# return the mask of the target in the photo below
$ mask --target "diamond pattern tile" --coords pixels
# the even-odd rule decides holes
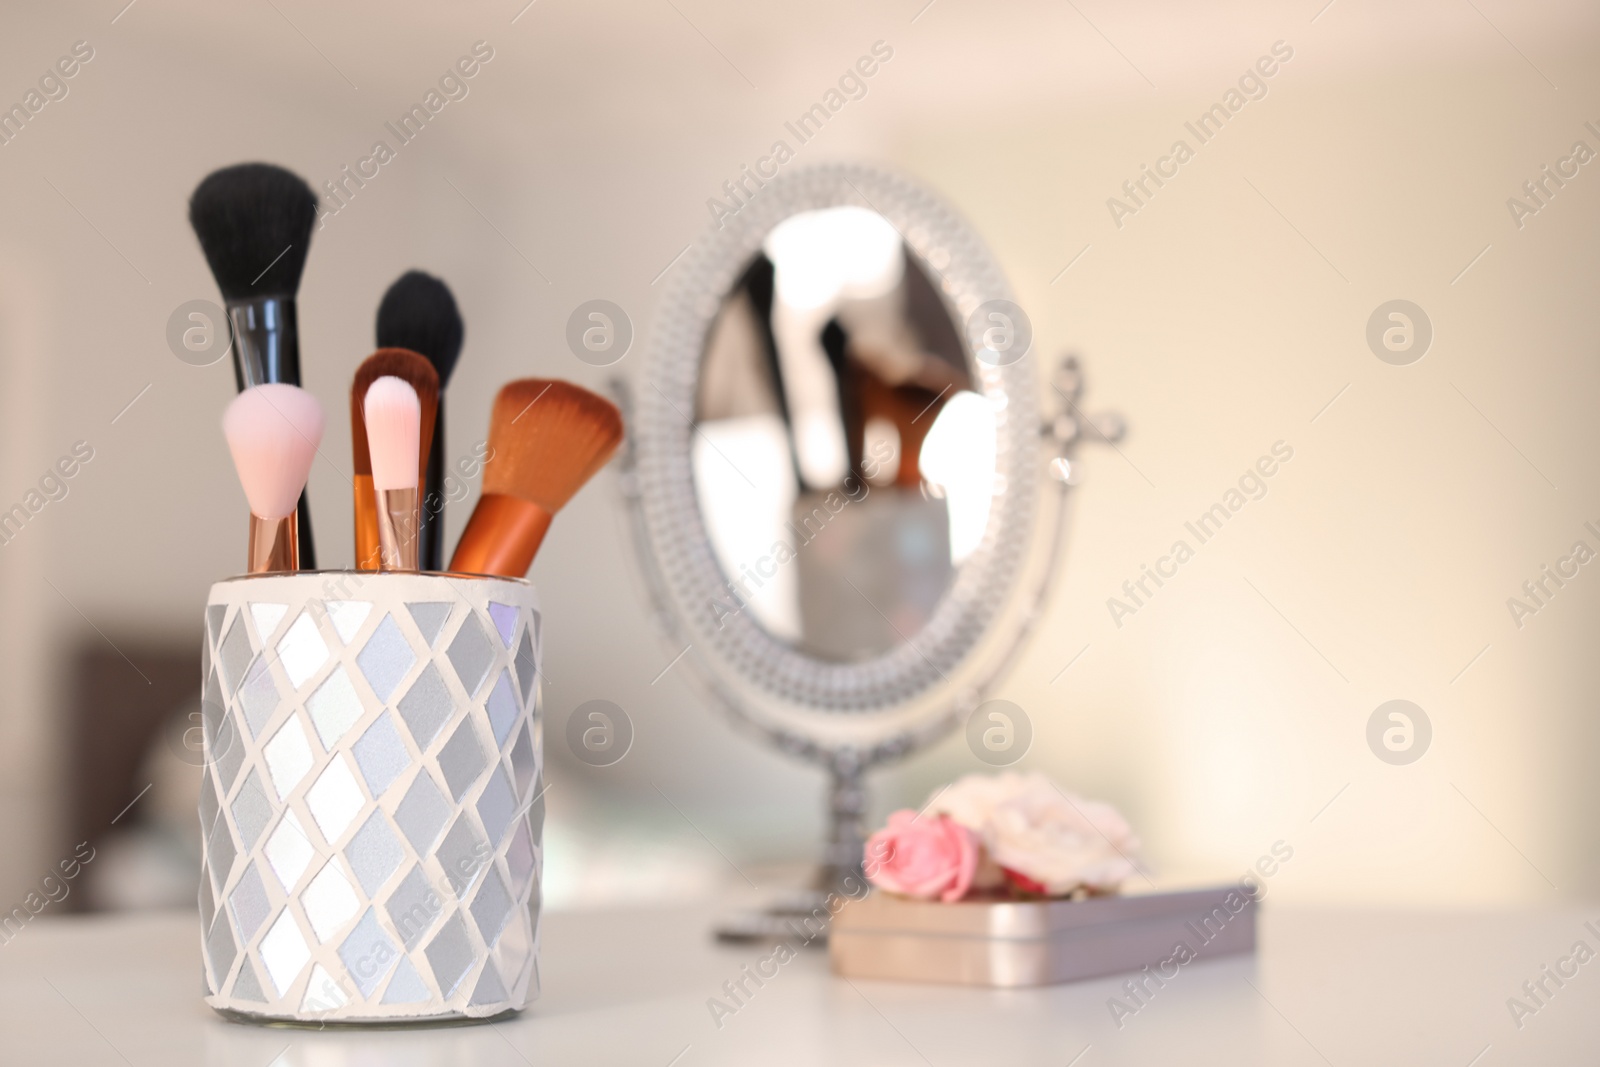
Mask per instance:
[[[485,965],[470,1001],[474,1005],[502,1003],[508,995],[504,986],[491,961]]]
[[[244,941],[248,942],[270,914],[270,906],[265,886],[254,863],[250,862],[229,897],[229,905],[232,910],[236,929]]]
[[[387,702],[400,682],[416,662],[416,655],[391,615],[385,617],[357,655],[357,663],[379,701]]]
[[[300,1006],[301,1015],[315,1017],[336,1011],[348,1003],[348,995],[320,963],[313,965],[310,978]]]
[[[251,849],[271,818],[272,804],[262,786],[259,774],[252,769],[231,804],[231,811],[245,850]]]
[[[305,730],[298,717],[290,717],[264,747],[263,753],[274,788],[279,799],[286,799],[313,766],[314,758]]]
[[[203,873],[200,879],[199,898],[199,908],[203,930],[209,930],[215,913],[215,900],[212,890],[210,877]]]
[[[373,909],[369,907],[351,932],[340,945],[338,953],[348,972],[364,997],[370,998],[400,954],[392,939],[383,932]]]
[[[317,853],[296,813],[291,810],[286,812],[268,838],[263,850],[268,863],[284,893],[291,893]]]
[[[486,702],[486,709],[497,746],[503,747],[508,736],[520,717],[520,707],[512,686],[509,670],[502,670]]]
[[[493,662],[494,650],[475,611],[466,618],[449,647],[447,656],[470,699],[475,698],[486,677]]]
[[[220,665],[227,694],[233,696],[243,682],[245,673],[254,655],[242,616],[236,616],[219,648]]]
[[[211,874],[214,896],[220,896],[230,873],[237,854],[237,848],[226,819],[219,819],[206,843],[206,860]]]
[[[337,841],[364,804],[365,799],[343,756],[334,756],[327,767],[306,794],[306,803],[325,840],[331,844]]]
[[[291,910],[284,909],[261,941],[258,951],[271,983],[280,997],[286,993],[310,958],[310,950]]]
[[[340,665],[336,667],[307,700],[306,707],[324,749],[330,751],[363,714],[362,701],[344,667]]]
[[[512,645],[517,619],[517,609],[513,606],[491,601],[488,606],[488,611],[491,619],[504,647],[509,649]]]
[[[202,778],[199,798],[199,813],[201,822],[202,838],[209,836],[217,817],[220,813],[220,806],[210,774],[202,774]]]
[[[409,959],[402,958],[395,970],[395,974],[383,996],[382,1003],[399,1005],[423,1003],[431,999],[431,991]]]
[[[535,860],[531,835],[525,819],[519,819],[514,830],[511,843],[507,851],[506,858],[507,866],[515,883],[519,885],[527,884],[534,870]]]
[[[361,902],[337,860],[330,860],[313,878],[301,895],[301,905],[318,941],[325,942],[334,936],[359,910]]]
[[[423,602],[407,604],[409,612],[428,646],[432,648],[450,615],[452,606],[450,602]]]
[[[491,865],[481,887],[470,909],[485,944],[492,948],[504,927],[513,905],[511,897],[498,870]]]
[[[464,900],[471,892],[489,859],[491,851],[464,813],[457,817],[438,846],[437,856],[451,890],[457,898]]]
[[[518,797],[525,800],[531,795],[529,789],[536,770],[536,761],[529,728],[526,724],[518,732],[517,739],[509,754]]]
[[[221,987],[226,980],[237,954],[237,946],[230,926],[225,917],[219,916],[214,922],[205,943],[206,953],[212,965],[212,972],[216,986]]]
[[[445,903],[429,883],[420,865],[413,865],[384,904],[391,926],[400,937],[406,950],[413,950],[443,912]]]
[[[219,783],[224,794],[231,789],[243,764],[245,744],[236,716],[224,713],[220,718],[216,734],[207,738],[206,757],[215,766]]]
[[[411,766],[411,760],[390,713],[384,712],[352,746],[352,753],[373,797],[379,800],[395,779]]]
[[[269,663],[265,657],[258,657],[249,668],[239,693],[238,698],[252,737],[259,737],[279,705],[280,694]]]
[[[427,855],[448,819],[452,808],[425,769],[416,778],[395,812],[395,821],[418,855]]]
[[[515,659],[515,667],[523,704],[527,707],[537,679],[537,660],[530,634],[534,628],[531,626],[524,629]]]
[[[419,750],[426,751],[454,710],[453,699],[437,667],[430,663],[419,676],[399,703],[399,712],[406,723]]]
[[[287,605],[276,603],[253,603],[249,607],[260,644],[265,647],[269,642],[288,610]]]
[[[303,611],[290,626],[276,646],[279,661],[292,687],[297,690],[315,674],[328,660],[329,649],[309,611]]]
[[[226,604],[212,604],[206,608],[206,620],[211,646],[217,647],[221,644],[222,626],[226,616],[227,608]]]
[[[477,961],[465,924],[457,913],[447,920],[425,949],[425,953],[437,983],[443,995],[448,998]]]
[[[375,897],[378,891],[398,867],[404,858],[404,849],[383,811],[374,811],[345,848],[344,853],[364,893],[369,897]]]
[[[452,797],[459,802],[487,764],[487,758],[472,726],[472,720],[468,718],[462,722],[438,754],[438,763]]]
[[[372,603],[364,601],[326,601],[325,607],[336,632],[344,644],[350,645],[371,612]]]
[[[248,955],[242,964],[233,988],[233,998],[253,1003],[266,1003],[266,997],[262,990],[261,984],[254,965]]]
[[[478,813],[492,849],[497,851],[517,808],[516,798],[503,767],[496,766],[476,805]]]

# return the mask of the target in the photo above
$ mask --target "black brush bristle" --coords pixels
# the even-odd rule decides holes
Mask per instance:
[[[316,216],[316,197],[306,182],[292,172],[272,164],[246,163],[211,172],[196,188],[189,203],[189,219],[224,298],[229,301],[259,296],[293,296],[299,288]]]
[[[381,301],[377,316],[376,339],[378,348],[405,348],[423,355],[432,362],[438,374],[441,391],[446,386],[458,360],[464,339],[464,325],[452,293],[442,280],[413,269],[404,274],[391,285]]]

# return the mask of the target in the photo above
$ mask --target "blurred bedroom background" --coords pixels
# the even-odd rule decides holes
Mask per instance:
[[[93,55],[0,154],[0,511],[20,502],[81,441],[93,455],[0,549],[0,909],[9,910],[84,839],[97,855],[60,909],[193,906],[197,848],[195,759],[183,736],[197,710],[201,609],[209,583],[242,567],[246,511],[217,424],[234,387],[228,363],[191,367],[167,346],[168,317],[185,301],[218,298],[184,215],[189,191],[213,167],[269,159],[344,192],[314,239],[300,300],[305,385],[340,413],[351,369],[371,350],[376,300],[401,269],[417,266],[449,281],[467,319],[467,343],[452,385],[448,456],[469,454],[499,382],[517,375],[565,376],[594,388],[641,369],[664,276],[714,218],[708,204],[781,138],[801,165],[849,159],[896,169],[945,197],[991,245],[1032,320],[1039,353],[1079,352],[1094,407],[1120,411],[1131,430],[1119,447],[1086,450],[1061,580],[1042,629],[997,695],[1026,709],[1036,736],[1022,763],[1127,813],[1158,881],[1239,874],[1280,840],[1295,850],[1268,892],[1283,901],[1469,909],[1553,901],[1600,891],[1600,720],[1595,714],[1600,584],[1586,566],[1520,618],[1507,605],[1580,540],[1600,549],[1600,424],[1592,415],[1600,379],[1600,179],[1587,162],[1600,147],[1600,9],[1574,1],[1043,2],[650,0],[419,5],[109,0],[81,5],[12,5],[0,20],[0,103],[8,104],[81,40]],[[561,515],[531,575],[546,604],[547,901],[552,908],[685,901],[739,881],[720,851],[751,870],[797,869],[820,844],[823,776],[759,745],[702,700],[650,619],[614,472],[604,474]],[[1254,499],[1132,615],[1107,606],[1279,441],[1293,453]],[[958,737],[873,777],[872,820],[981,765]],[[613,767],[580,763],[561,740],[571,710],[592,698],[616,702],[635,723],[633,750]],[[567,316],[592,298],[621,305],[637,335],[615,368],[590,368],[566,348]],[[1367,719],[1391,698],[1423,707],[1433,736],[1422,760],[1394,767],[1368,749]],[[1368,318],[1396,298],[1425,310],[1433,340],[1420,362],[1392,366],[1368,348]],[[347,487],[334,463],[317,463],[310,484],[324,566],[350,563]],[[479,43],[480,70],[404,145],[388,129]],[[879,67],[803,145],[786,129],[869,53]],[[1202,142],[1186,129],[1233,91],[1244,103]],[[383,139],[395,156],[358,186],[342,178]],[[348,456],[348,425],[336,418],[323,451]],[[1161,165],[1182,138],[1193,157]],[[470,507],[449,512],[452,539]]]

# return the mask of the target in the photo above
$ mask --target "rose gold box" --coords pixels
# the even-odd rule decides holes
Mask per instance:
[[[1038,986],[1150,968],[1168,978],[1192,960],[1254,951],[1257,899],[1236,884],[1187,891],[1099,897],[1073,901],[971,901],[949,904],[897,898],[877,891],[844,907],[833,919],[828,943],[832,970],[848,977],[1006,987]]]

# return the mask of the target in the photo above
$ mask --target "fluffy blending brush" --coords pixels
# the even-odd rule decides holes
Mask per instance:
[[[438,394],[438,378],[431,362],[415,352],[399,349],[382,349],[367,358],[356,371],[350,392],[353,462],[353,495],[355,518],[355,559],[358,570],[380,570],[381,552],[381,515],[374,489],[374,462],[366,424],[366,397],[371,386],[384,376],[398,378],[410,386],[418,398],[421,422],[414,461],[419,478],[428,465]]]
[[[405,348],[427,357],[437,372],[439,396],[421,494],[422,504],[419,533],[419,559],[423,570],[437,571],[443,568],[444,452],[444,394],[463,345],[464,325],[453,296],[443,281],[412,269],[395,281],[384,295],[377,314],[376,341],[378,348]]]
[[[251,511],[247,572],[251,574],[300,570],[300,556],[295,518],[297,500],[303,491],[324,428],[322,407],[310,393],[288,384],[266,384],[245,389],[230,403],[223,416],[223,430]]]
[[[250,162],[214,171],[197,186],[189,203],[189,219],[225,301],[232,335],[232,353],[238,390],[266,383],[300,384],[299,351],[295,297],[300,284],[316,216],[316,196],[302,179],[281,167]],[[308,510],[303,499],[298,510],[301,553],[308,569],[315,567]]]
[[[506,384],[496,396],[489,427],[490,458],[484,468],[482,493],[450,563],[452,571],[524,577],[556,512],[608,461],[624,437],[620,410],[607,399],[564,381],[525,379]]]
[[[418,484],[422,473],[419,464],[422,412],[417,391],[400,377],[386,376],[376,379],[366,391],[363,406],[366,434],[370,455],[380,543],[380,571],[417,571]]]

